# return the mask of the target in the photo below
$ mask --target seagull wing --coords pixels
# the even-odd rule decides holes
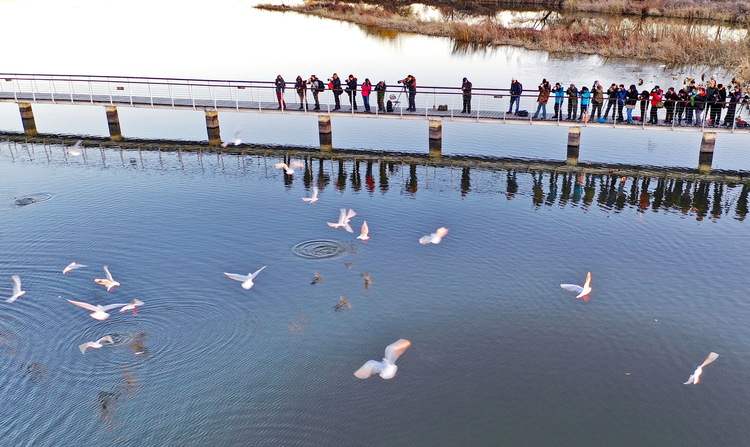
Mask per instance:
[[[275,166],[276,168],[288,170],[290,168],[285,164],[287,163],[279,162],[281,163],[276,163]]]
[[[353,210],[351,209],[350,208],[346,214],[345,219],[347,221],[356,216],[358,214]]]
[[[583,291],[583,287],[573,284],[560,284],[560,287],[565,290],[568,291],[576,293],[580,293]]]
[[[267,267],[267,265],[265,265],[253,273],[248,276],[250,279],[254,279],[261,271]]]
[[[340,208],[340,214],[338,222],[338,225],[343,226],[345,223],[346,218],[346,214],[347,210],[342,208],[341,210]]]
[[[419,239],[419,243],[423,245],[429,244],[432,239],[432,235],[425,235]]]
[[[250,280],[250,276],[224,272],[225,275],[232,279],[243,282],[248,280],[249,278]]]
[[[686,384],[695,384],[696,382],[696,374],[691,374],[687,382],[683,383]]]
[[[113,344],[114,342],[111,336],[108,335],[103,337],[96,341],[99,343],[105,342],[108,343]]]
[[[411,345],[410,341],[403,339],[399,339],[399,340],[389,345],[385,349],[385,358],[394,363],[407,348]]]
[[[296,162],[292,162],[291,165],[294,168],[300,168],[304,166],[304,163],[303,163],[299,161],[294,161]]]
[[[82,354],[85,354],[87,348],[95,346],[96,343],[94,342],[87,342],[78,346]]]
[[[67,301],[75,305],[91,311],[94,312],[99,312],[101,309],[97,306],[88,303],[71,300],[67,299]]]
[[[437,229],[435,235],[436,235],[441,238],[448,234],[448,229],[444,227],[441,227]]]
[[[12,292],[13,290],[13,295],[20,294],[21,292],[21,281],[19,276],[17,275],[12,275],[11,278],[13,283]]]
[[[317,199],[318,197],[319,192],[319,188],[316,186],[314,186],[313,189],[312,199]]]
[[[367,238],[369,233],[369,228],[365,220],[362,225],[360,238]]]
[[[114,280],[108,268],[109,267],[105,265],[103,268],[105,272],[106,276],[106,278],[110,281],[114,282]]]
[[[588,272],[586,278],[583,288],[586,289],[590,288],[591,278],[591,272]]]
[[[374,360],[369,360],[353,374],[358,378],[363,379],[369,378],[371,375],[380,373],[384,368],[384,363]]]
[[[701,366],[701,368],[711,363],[719,357],[719,354],[715,353],[716,352],[711,352]]]

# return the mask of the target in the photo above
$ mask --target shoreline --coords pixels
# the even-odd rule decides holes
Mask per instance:
[[[542,30],[527,28],[508,28],[486,19],[474,25],[456,21],[422,21],[379,6],[343,3],[312,3],[298,6],[259,4],[256,8],[269,11],[297,13],[347,22],[371,28],[450,38],[462,43],[490,46],[512,46],[549,52],[554,55],[595,54],[605,58],[634,60],[672,65],[705,65],[711,67],[721,67],[733,73],[738,83],[746,87],[750,81],[750,38],[724,42],[691,28],[651,26],[629,26],[623,23],[623,16],[615,16],[612,23],[603,21],[598,27],[578,20],[553,24]],[[686,41],[691,47],[686,49]]]

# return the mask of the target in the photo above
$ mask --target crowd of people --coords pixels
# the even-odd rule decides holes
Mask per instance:
[[[612,83],[606,91],[597,79],[591,87],[583,86],[579,89],[574,83],[565,88],[558,82],[553,85],[544,78],[537,88],[536,110],[531,118],[547,120],[547,102],[554,99],[554,113],[551,120],[584,121],[634,123],[638,121],[654,124],[665,124],[732,127],[738,124],[747,125],[738,115],[744,105],[750,107],[750,96],[744,94],[739,84],[726,87],[712,78],[705,83],[696,84],[694,79],[686,78],[684,86],[678,90],[671,86],[665,91],[657,85],[650,90],[640,90],[632,83],[627,89],[624,84]],[[308,90],[312,95],[315,104],[311,110],[320,110],[319,94],[327,89],[332,91],[334,99],[334,111],[341,110],[340,96],[346,92],[351,110],[357,110],[357,96],[360,91],[365,113],[372,113],[369,100],[372,92],[376,92],[378,112],[390,112],[390,104],[386,104],[385,96],[388,87],[382,79],[374,87],[367,77],[361,85],[351,73],[343,82],[335,72],[325,83],[315,75],[306,80],[297,75],[294,87],[299,99],[299,110],[308,109]],[[514,77],[509,87],[510,103],[506,113],[522,117],[528,116],[528,111],[519,109],[522,98],[534,95],[524,95],[523,85]],[[408,99],[407,111],[416,111],[417,84],[414,76],[410,75],[398,81]],[[472,84],[465,76],[460,87],[463,107],[461,113],[471,114]],[[275,90],[279,109],[286,108],[284,97],[286,83],[280,74],[275,81]],[[665,116],[660,118],[660,109],[665,109]]]

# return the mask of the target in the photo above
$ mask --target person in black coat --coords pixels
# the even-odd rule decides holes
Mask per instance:
[[[333,110],[340,110],[341,108],[340,100],[340,96],[343,92],[341,85],[341,80],[335,72],[330,79],[329,77],[329,86],[332,91],[334,95],[335,105]]]
[[[350,74],[347,79],[346,84],[347,85],[345,90],[348,96],[351,108],[354,110],[357,110],[356,96],[357,92],[357,78]]]
[[[463,108],[462,113],[471,113],[472,83],[464,76],[463,81],[461,88],[463,95]]]
[[[398,83],[402,83],[405,89],[408,93],[408,106],[407,111],[416,111],[415,99],[417,91],[416,90],[416,80],[414,76],[410,75],[403,79],[398,81]]]

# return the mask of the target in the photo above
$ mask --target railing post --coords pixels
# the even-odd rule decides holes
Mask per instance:
[[[123,137],[121,131],[117,109],[115,106],[105,106],[105,108],[107,119],[110,136],[111,141],[122,141]]]
[[[35,121],[31,104],[27,103],[18,103],[23,126],[25,135],[28,136],[36,136],[38,133],[36,127]]]

